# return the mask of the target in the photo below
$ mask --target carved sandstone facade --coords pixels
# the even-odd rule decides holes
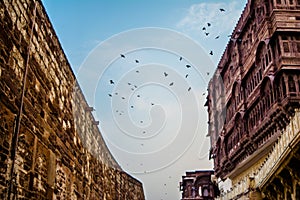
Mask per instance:
[[[300,193],[300,152],[299,148],[300,134],[300,49],[300,1],[294,0],[249,0],[233,32],[230,40],[214,75],[209,84],[209,93],[207,101],[209,116],[209,135],[211,139],[211,148],[210,155],[214,160],[215,175],[221,180],[229,184],[229,188],[224,187],[219,199],[300,199]]]
[[[43,6],[40,0],[5,0],[0,2],[0,104],[0,199],[39,199],[70,199],[143,200],[144,196],[142,184],[122,170],[110,153],[105,144],[89,107],[81,91]]]
[[[180,191],[182,192],[182,196],[181,200],[213,200],[219,193],[218,189],[215,182],[211,180],[214,179],[214,172],[210,170],[200,170],[202,171],[186,172],[186,176],[182,176],[182,182],[180,182]]]

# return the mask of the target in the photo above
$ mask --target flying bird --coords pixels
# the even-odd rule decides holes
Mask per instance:
[[[211,73],[207,72],[205,73],[208,75]]]
[[[133,104],[131,107],[132,108],[134,108]]]
[[[122,97],[122,99],[125,99],[125,97]]]
[[[213,55],[213,51],[209,51],[211,52],[208,54]]]
[[[220,36],[216,36],[215,39],[219,39]]]
[[[136,73],[139,73],[139,70],[136,70]]]
[[[137,97],[140,97],[140,95],[137,95]]]
[[[188,90],[189,92],[191,89],[191,87],[189,87]]]
[[[123,58],[125,58],[125,55],[121,54],[119,55]]]
[[[131,85],[130,81],[128,84],[129,85]]]
[[[185,77],[186,79],[188,76],[188,74],[186,74]]]
[[[110,80],[110,84],[114,84],[114,81],[112,80]]]
[[[112,97],[112,94],[108,94],[109,97]]]
[[[174,82],[172,82],[168,85],[171,86],[175,85],[174,84]]]
[[[191,66],[187,64],[186,67],[188,68],[192,67]]]
[[[208,36],[209,34],[209,32],[205,32],[205,35]]]
[[[165,72],[164,71],[164,76],[167,77],[169,75]]]
[[[211,23],[207,23],[207,26],[210,27],[211,25]]]
[[[139,60],[135,60],[136,63],[139,63]]]
[[[206,30],[206,27],[203,27],[202,29],[203,31]]]
[[[179,58],[180,62],[183,58],[181,57]]]
[[[222,12],[225,12],[225,9],[222,8],[218,9]]]

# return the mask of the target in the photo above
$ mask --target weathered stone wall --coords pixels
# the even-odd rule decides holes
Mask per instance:
[[[11,186],[11,197],[17,197],[17,199],[101,199],[117,199],[144,200],[142,184],[131,176],[123,172],[106,147],[90,109],[80,89],[43,6],[40,1],[28,0],[0,0],[0,7],[0,126],[0,199],[6,199],[8,192],[8,187]],[[27,83],[24,91],[23,112],[22,112],[13,174],[11,173],[13,153],[13,136],[15,132],[17,117],[20,109],[25,67],[28,66]]]

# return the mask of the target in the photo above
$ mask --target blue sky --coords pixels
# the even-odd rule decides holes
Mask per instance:
[[[165,0],[162,2],[157,0],[151,1],[132,0],[128,1],[123,1],[119,0],[115,1],[105,0],[97,1],[93,0],[93,1],[66,0],[62,1],[58,0],[44,0],[43,2],[53,23],[56,31],[71,62],[76,66],[80,65],[86,53],[92,49],[99,42],[108,38],[117,33],[139,27],[157,27],[174,28],[174,26],[184,15],[184,9],[188,9],[189,5],[196,1],[182,1]]]
[[[211,169],[213,164],[208,160],[209,140],[206,136],[207,132],[207,114],[204,106],[207,84],[224,50],[234,27],[246,2],[238,0],[228,1],[175,0],[153,1],[131,0],[125,1],[117,0],[113,1],[43,0],[44,5],[70,63],[78,79],[90,105],[96,108],[95,116],[100,122],[100,129],[109,148],[123,169],[143,182],[147,200],[172,200],[181,198],[178,186],[182,175],[188,170]],[[224,8],[226,12],[221,12],[219,8]],[[124,53],[125,59],[119,56]],[[111,79],[115,84],[109,84]],[[213,50],[213,55],[208,54]],[[112,93],[112,97],[107,96]]]

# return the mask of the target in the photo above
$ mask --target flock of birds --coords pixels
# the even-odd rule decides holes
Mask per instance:
[[[124,100],[127,98],[118,94],[120,93],[116,92],[114,93],[109,93],[108,96],[111,97],[116,96],[120,96],[121,99]],[[128,86],[132,88],[130,89],[133,91],[139,87],[130,82],[127,82]],[[126,113],[122,110],[116,110],[114,111],[120,115],[122,115]],[[165,78],[169,76],[168,72],[164,71],[162,75]],[[112,79],[110,79],[109,82],[110,85],[115,85],[115,81]],[[185,64],[185,66],[187,69],[191,69],[193,67],[189,64]],[[174,81],[173,81],[168,84],[170,86],[168,87],[173,87],[175,83]],[[124,54],[120,54],[121,59],[125,59],[127,58]],[[187,88],[187,92],[190,92],[192,89],[191,85]],[[183,57],[181,55],[179,58],[179,62],[181,62],[183,61]],[[141,96],[139,93],[135,96],[138,98],[142,97]],[[135,62],[136,64],[140,63],[140,61],[136,59]],[[189,75],[188,72],[185,76],[186,80],[189,76]],[[144,122],[143,120],[139,120],[140,124],[143,124]],[[156,104],[152,102],[151,101],[150,105],[153,106]],[[133,109],[134,107],[134,105],[130,105],[130,108]],[[205,96],[207,92],[203,92],[202,95]],[[210,72],[206,72],[206,75],[209,76]],[[146,131],[142,131],[143,135],[146,134]],[[139,73],[140,73],[139,69],[134,72]],[[143,142],[142,144],[141,142],[141,146],[144,146]]]
[[[211,28],[212,24],[208,22],[205,26],[202,27],[202,31],[204,32],[205,36],[209,36],[210,33],[208,31],[210,26]],[[129,82],[128,81],[128,85],[131,86],[131,90],[134,90],[139,87]],[[109,82],[110,85],[114,85],[115,83],[116,82],[112,79],[110,79]],[[114,94],[110,93],[109,92],[108,96],[111,97],[114,95],[119,95],[116,91]],[[168,72],[164,71],[163,74],[164,77],[168,77],[169,76]],[[122,59],[126,59],[126,57],[124,54],[120,54],[120,56]],[[121,115],[124,114],[124,111],[115,110]],[[192,67],[191,65],[187,64],[184,66],[188,69]],[[175,83],[174,82],[170,82],[169,85],[170,87],[174,86]],[[221,8],[218,10],[221,12],[225,12],[225,9]],[[209,55],[214,55],[214,53],[212,49],[209,53]],[[178,61],[182,61],[184,57],[180,56]],[[137,64],[141,62],[137,59],[135,59],[135,63]],[[217,35],[214,39],[219,39],[221,35]],[[190,92],[192,88],[188,86],[187,91]],[[189,78],[189,74],[187,74],[186,73],[185,78]],[[136,96],[136,97],[140,98],[141,97],[138,93]],[[139,73],[140,73],[139,69],[134,72]],[[126,99],[124,96],[120,97],[124,100]],[[207,93],[205,92],[201,94],[204,96]],[[134,108],[133,104],[132,106],[131,104],[130,108]],[[168,186],[166,185],[168,184],[164,183],[164,187]],[[209,72],[206,72],[206,75],[209,75]],[[156,104],[152,103],[150,104],[153,106]],[[143,123],[142,119],[139,123]],[[139,165],[143,166],[143,162]],[[141,146],[144,146],[144,144],[141,144]],[[144,173],[147,173],[147,171],[144,171]],[[142,132],[145,133],[145,131]],[[171,176],[168,177],[171,178]],[[167,195],[167,193],[164,194]]]
[[[210,27],[213,25],[209,22],[207,22],[206,26],[203,26],[202,29],[203,33],[204,31],[205,36],[209,36],[210,33],[208,31],[209,27]],[[116,84],[115,83],[112,78],[111,80],[110,78],[109,83],[112,85]],[[124,59],[127,57],[123,54],[120,54],[120,56],[123,60]],[[224,8],[220,8],[219,11],[221,12],[225,12],[225,10]],[[210,50],[209,55],[214,55],[214,54],[213,50]],[[163,72],[163,73],[166,78],[169,74],[167,72]],[[192,66],[188,64],[186,64],[186,68],[191,68]],[[139,63],[141,62],[137,59],[135,59],[135,63]],[[168,84],[170,85],[168,86],[173,86],[174,84],[174,82],[172,82]],[[187,90],[188,92],[191,91],[192,88],[190,86]],[[221,38],[220,37],[220,35],[218,35],[214,38],[217,39]],[[133,89],[132,87],[131,90],[133,90],[137,88],[137,87],[135,84]],[[181,57],[180,56],[179,61],[182,61],[183,59],[183,57]],[[189,74],[187,74],[186,73],[185,78],[188,78]],[[112,97],[114,95],[110,93],[109,96],[110,97]],[[201,94],[204,96],[206,94],[205,92]],[[136,70],[136,73],[139,73],[139,70]],[[209,75],[209,72],[206,72],[207,75]],[[123,101],[125,98],[126,97],[122,97]],[[128,83],[128,85],[133,85],[130,83]],[[118,95],[118,93],[115,93],[115,95]],[[137,95],[137,97],[140,97],[140,95]],[[153,103],[150,104],[154,105]],[[130,107],[133,108],[133,106]],[[229,37],[231,36],[230,34]]]
[[[202,29],[203,33],[204,31],[205,36],[209,36],[210,33],[208,32],[208,28],[212,26],[213,25],[209,22],[207,22],[206,26],[203,26]],[[225,12],[225,9],[224,8],[220,8],[219,11],[221,12]],[[214,55],[214,53],[212,49],[209,53],[210,55]],[[218,35],[214,37],[216,38],[214,39],[219,39],[220,37],[220,35]],[[231,36],[230,34],[229,38]]]
[[[209,22],[207,22],[206,26],[203,26],[202,29],[203,33],[204,31],[205,36],[209,36],[210,33],[208,31],[209,27],[210,27],[213,25]],[[112,79],[110,79],[109,82],[109,84],[114,85],[115,83],[116,82]],[[126,57],[124,54],[120,54],[120,56],[122,59],[126,59]],[[168,77],[169,74],[167,72],[163,72],[164,77]],[[184,66],[188,69],[192,67],[191,65],[187,64]],[[133,86],[131,89],[132,91],[136,89],[137,87],[138,86],[134,85]],[[141,62],[137,59],[134,60],[136,64],[139,64]],[[214,53],[212,49],[209,53],[209,55],[214,55]],[[220,12],[225,12],[225,9],[221,8],[220,7]],[[169,85],[170,87],[174,85],[174,82],[170,82]],[[183,59],[183,57],[181,55],[179,58],[179,61],[182,61]],[[192,88],[188,86],[187,91],[190,92]],[[220,35],[217,35],[215,38],[215,39],[219,39],[220,37]],[[113,95],[112,93],[108,93],[109,97],[112,97]],[[118,111],[121,116],[123,112],[124,113],[124,111],[122,112],[120,112],[118,110],[116,111],[117,113]],[[186,73],[185,78],[188,78],[189,74],[187,74]],[[128,82],[128,85],[131,86],[132,86],[132,83]],[[140,71],[138,70],[136,70],[136,73],[140,73]],[[204,96],[206,93],[207,92],[203,92],[202,95]],[[125,100],[125,97],[122,96],[121,98],[124,100]],[[206,75],[209,75],[209,72],[206,72]],[[118,95],[117,91],[114,95]],[[137,97],[139,98],[140,96],[138,93]],[[129,107],[133,108],[134,106],[132,105]],[[151,103],[151,105],[154,105],[154,103]],[[140,122],[143,123],[143,121]]]
[[[109,84],[114,85],[115,83],[116,82],[112,79],[110,79],[109,82]],[[168,77],[169,74],[167,72],[163,72],[164,77]],[[191,65],[187,64],[184,66],[188,69],[192,67]],[[123,54],[120,54],[121,58],[125,59],[127,57]],[[133,87],[131,89],[132,91],[138,87],[135,85],[133,85]],[[170,82],[169,85],[169,86],[173,86],[174,84],[174,82]],[[187,89],[188,92],[192,90],[191,89],[193,88],[189,87]],[[111,97],[114,95],[111,93],[109,93],[108,96]],[[179,61],[182,61],[183,59],[183,57],[181,57],[180,56]],[[132,83],[128,82],[128,85],[132,87]],[[185,78],[188,78],[189,74],[187,74],[186,73]],[[136,58],[135,63],[139,63],[139,59],[138,61]],[[136,70],[136,73],[140,73],[140,71],[138,70]],[[206,75],[208,75],[211,73],[207,72],[206,71]],[[116,95],[118,95],[117,91],[115,94]],[[140,97],[139,93],[137,96],[138,97]],[[122,97],[122,99],[125,99],[125,97]],[[154,105],[154,103],[151,103],[151,105]],[[205,93],[202,94],[205,95]],[[133,107],[132,105],[131,107]]]

